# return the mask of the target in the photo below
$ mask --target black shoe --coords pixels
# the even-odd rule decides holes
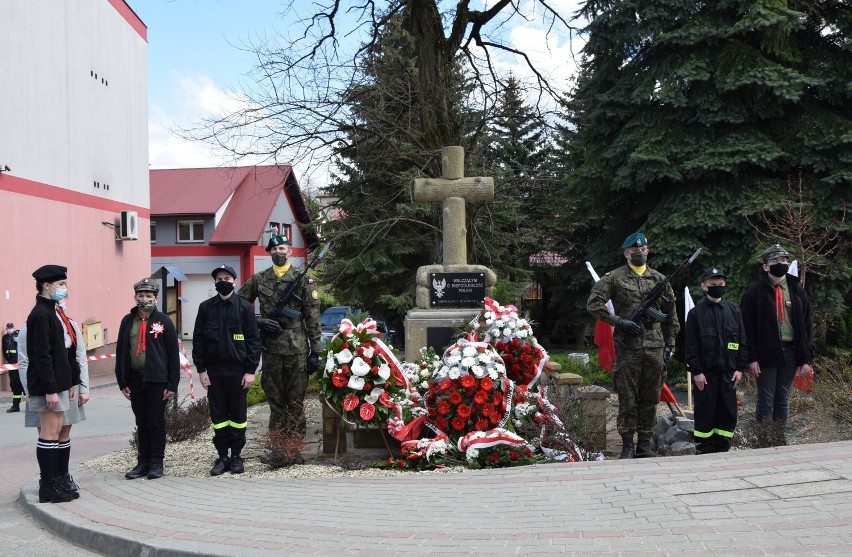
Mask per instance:
[[[152,460],[150,464],[148,472],[147,477],[150,480],[162,478],[164,474],[163,465],[163,460]]]
[[[125,478],[131,480],[140,478],[144,477],[148,474],[150,466],[148,462],[138,461],[135,467],[129,471],[125,474]]]
[[[50,480],[45,480],[41,479],[39,482],[39,502],[44,503],[49,502],[53,503],[70,502],[75,498],[69,493],[64,490],[58,478],[54,478]]]
[[[646,458],[655,456],[650,446],[650,440],[639,440],[636,447],[635,454],[635,458]]]
[[[618,459],[633,459],[635,455],[635,451],[632,433],[631,435],[622,435],[622,451]]]
[[[78,493],[79,487],[74,481],[72,476],[68,473],[61,475],[56,479],[61,486],[64,491],[71,495],[74,500],[80,497],[80,494]]]
[[[20,408],[19,404],[13,403],[13,405],[8,409],[7,409],[6,413],[9,413],[20,412]]]
[[[229,469],[232,474],[242,474],[245,470],[244,466],[244,462],[241,456],[237,455],[230,458],[229,464]]]
[[[213,466],[210,471],[210,476],[217,476],[222,474],[229,469],[229,461],[228,457],[222,457],[220,456],[215,462]]]

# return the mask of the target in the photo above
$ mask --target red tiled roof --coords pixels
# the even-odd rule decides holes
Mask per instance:
[[[200,168],[152,170],[149,172],[150,180],[150,211],[152,216],[187,215],[213,215],[236,189],[253,167],[236,167],[228,168],[216,167],[214,168]]]
[[[151,216],[167,216],[214,215],[228,199],[233,194],[210,240],[209,244],[256,244],[260,239],[279,196],[283,192],[290,203],[296,222],[302,224],[310,224],[310,218],[297,181],[290,165],[266,165],[244,167],[159,170],[150,170],[151,198]],[[317,243],[316,234],[308,234],[306,238],[309,247]]]

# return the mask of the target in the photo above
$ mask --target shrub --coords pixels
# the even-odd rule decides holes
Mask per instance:
[[[276,428],[268,431],[264,439],[263,446],[267,451],[268,465],[273,469],[305,463],[300,453],[305,449],[306,445],[304,437],[297,432],[280,428]]]
[[[852,425],[852,352],[846,351],[835,351],[832,356],[817,358],[814,364],[815,372],[815,380],[814,397],[818,403],[825,407],[835,418],[847,424]]]
[[[166,436],[168,442],[178,442],[191,439],[208,430],[211,424],[209,410],[209,403],[206,397],[185,405],[188,395],[179,404],[176,397],[166,406],[165,417]],[[138,446],[138,430],[134,428],[129,442],[132,449],[137,450]]]
[[[250,407],[268,400],[261,384],[261,380],[262,371],[258,371],[255,375],[255,380],[249,389],[247,395],[247,406]]]

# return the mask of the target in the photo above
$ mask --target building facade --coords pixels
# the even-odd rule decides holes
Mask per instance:
[[[21,325],[28,316],[36,293],[31,272],[46,263],[68,266],[69,282],[68,314],[81,323],[99,323],[100,339],[90,338],[91,345],[114,343],[122,315],[134,304],[131,284],[150,273],[147,95],[147,28],[126,2],[119,0],[5,0],[0,3],[0,80],[0,224],[0,251],[5,267],[0,277],[0,320]]]

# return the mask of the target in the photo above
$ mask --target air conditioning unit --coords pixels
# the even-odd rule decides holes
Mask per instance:
[[[118,235],[121,240],[138,240],[138,215],[136,211],[121,211],[119,222],[119,233]]]

